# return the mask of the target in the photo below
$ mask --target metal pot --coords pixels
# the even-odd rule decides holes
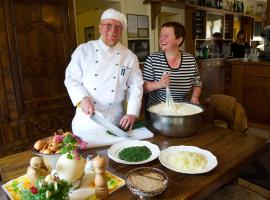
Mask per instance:
[[[154,129],[159,133],[166,136],[175,137],[183,137],[192,135],[196,133],[201,124],[202,115],[205,109],[201,106],[192,104],[192,105],[200,107],[202,110],[202,112],[196,114],[183,116],[168,116],[160,115],[156,113],[150,111],[151,107],[147,109],[149,113],[150,121],[151,124]],[[189,103],[185,102],[185,103],[190,104],[192,103]]]

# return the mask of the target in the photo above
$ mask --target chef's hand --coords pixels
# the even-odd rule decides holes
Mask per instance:
[[[121,128],[126,129],[132,130],[134,124],[136,120],[137,116],[133,115],[126,115],[122,117],[119,124]]]
[[[194,96],[192,96],[191,99],[191,103],[196,104],[200,104],[199,101],[198,97]]]
[[[158,82],[159,83],[159,87],[162,88],[168,87],[170,84],[170,77],[168,73],[165,73]]]
[[[83,112],[90,115],[90,116],[93,115],[94,111],[95,111],[94,104],[91,97],[89,96],[84,97],[81,101],[81,105],[80,105]]]

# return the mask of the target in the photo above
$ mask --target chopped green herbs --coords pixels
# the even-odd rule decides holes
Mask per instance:
[[[151,151],[148,147],[144,146],[133,146],[135,147],[130,147],[122,149],[119,153],[118,156],[121,160],[124,160],[130,162],[138,162],[143,161],[147,159],[151,156],[152,152]]]

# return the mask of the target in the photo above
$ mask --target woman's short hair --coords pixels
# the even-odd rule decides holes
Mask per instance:
[[[161,26],[161,28],[166,27],[172,27],[174,30],[175,35],[177,39],[181,37],[183,38],[183,40],[181,44],[180,44],[181,46],[184,41],[185,37],[185,29],[184,25],[180,24],[182,23],[176,22],[167,22],[165,23]]]

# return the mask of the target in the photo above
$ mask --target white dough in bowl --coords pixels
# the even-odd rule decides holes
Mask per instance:
[[[166,103],[164,102],[161,103],[153,106],[152,105],[149,109],[150,112],[155,113],[160,115],[175,116],[181,116],[192,115],[200,113],[204,110],[198,106],[187,103],[175,103],[175,109],[166,109]]]

